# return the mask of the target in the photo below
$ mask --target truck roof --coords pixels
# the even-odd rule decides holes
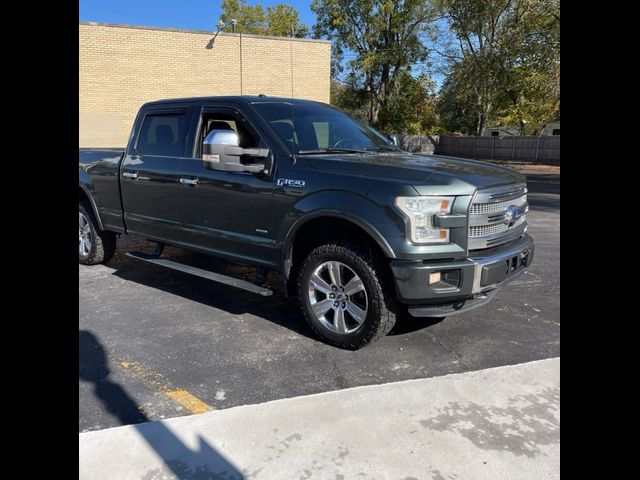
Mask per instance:
[[[285,97],[281,97],[262,95],[237,95],[233,96],[218,96],[192,97],[165,99],[148,102],[143,105],[169,104],[174,103],[203,103],[213,101],[241,101],[249,104],[266,102],[273,103],[323,103],[306,99],[300,99]]]

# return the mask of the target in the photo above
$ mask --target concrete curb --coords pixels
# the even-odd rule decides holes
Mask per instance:
[[[423,478],[526,479],[559,478],[559,357],[517,365],[381,385],[365,386],[226,409],[203,414],[79,434],[81,479],[151,479],[332,478]]]

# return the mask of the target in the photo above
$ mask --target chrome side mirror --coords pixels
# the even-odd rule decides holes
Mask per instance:
[[[236,172],[242,172],[259,173],[263,172],[265,168],[265,164],[245,164],[241,163],[241,157],[266,158],[269,154],[269,149],[252,149],[240,147],[237,133],[232,130],[212,130],[206,137],[203,142],[202,151],[202,158],[205,168],[212,170],[218,170]]]
[[[203,155],[208,145],[224,145],[239,146],[239,141],[238,134],[233,130],[219,130],[215,129],[210,131],[206,137],[203,142]]]

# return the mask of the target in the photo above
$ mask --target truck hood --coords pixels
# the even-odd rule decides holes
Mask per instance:
[[[484,162],[445,156],[420,154],[401,153],[397,154],[346,154],[315,156],[306,157],[311,167],[322,171],[412,185],[420,194],[429,194],[434,192],[429,187],[439,186],[452,188],[451,194],[463,194],[472,193],[476,189],[526,181],[525,177],[511,169]]]

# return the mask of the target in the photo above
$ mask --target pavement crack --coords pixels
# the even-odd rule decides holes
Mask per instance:
[[[330,366],[334,376],[334,381],[336,385],[339,389],[347,388],[349,386],[347,380],[349,373],[338,365],[335,360],[330,357],[327,352],[322,350],[318,348],[321,354],[321,356]]]
[[[449,347],[444,344],[433,335],[429,334],[432,340],[438,344],[440,346],[446,351],[454,356],[461,364],[470,369],[473,368],[473,367],[461,358],[453,349]]]

